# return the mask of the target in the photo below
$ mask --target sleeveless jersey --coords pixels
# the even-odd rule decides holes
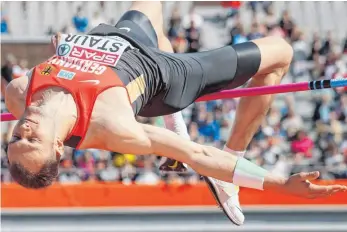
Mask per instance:
[[[74,98],[77,108],[78,115],[76,123],[72,131],[65,141],[65,145],[72,147],[78,148],[83,140],[88,128],[90,119],[97,96],[102,92],[112,87],[120,86],[125,87],[124,83],[113,69],[116,65],[125,50],[131,48],[130,44],[122,38],[118,37],[107,38],[95,36],[60,35],[53,41],[56,49],[56,55],[44,62],[34,67],[30,73],[31,77],[26,102],[26,106],[30,105],[32,96],[36,91],[53,86],[60,87],[67,90]]]

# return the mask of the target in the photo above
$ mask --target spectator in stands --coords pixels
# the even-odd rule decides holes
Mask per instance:
[[[197,142],[197,143],[201,142],[201,136],[200,136],[198,124],[195,122],[191,122],[188,128],[189,128],[189,135],[192,141]]]
[[[346,93],[342,95],[341,94],[340,100],[335,107],[335,111],[337,115],[338,120],[347,124],[347,93]]]
[[[268,114],[267,119],[267,124],[272,127],[274,127],[280,124],[281,118],[281,114],[277,107],[271,107]]]
[[[233,25],[230,30],[230,40],[229,45],[235,44],[234,43],[234,38],[236,35],[240,33],[240,28],[242,28],[242,24],[241,19],[239,14],[237,14],[233,21]]]
[[[339,144],[342,142],[343,136],[343,126],[339,120],[338,119],[337,113],[335,111],[331,111],[330,113],[329,130],[330,128],[329,132],[332,134],[334,142],[338,144]]]
[[[9,20],[7,14],[7,13],[4,8],[4,4],[2,2],[1,7],[1,34],[10,34],[9,24]]]
[[[90,28],[94,28],[100,24],[101,23],[106,23],[107,21],[102,15],[99,11],[95,11],[91,20],[90,21]],[[113,25],[115,24],[110,24]]]
[[[205,120],[201,121],[200,120],[199,133],[205,137],[205,142],[210,143],[215,143],[219,141],[220,139],[220,125],[214,118],[214,116],[212,112],[208,112],[207,111]]]
[[[330,120],[330,114],[332,105],[331,104],[331,99],[330,95],[326,94],[325,94],[316,102],[315,113],[314,111],[313,121],[318,122],[324,123],[328,123]]]
[[[1,182],[4,183],[8,183],[12,182],[12,178],[8,170],[8,160],[7,155],[4,149],[2,147],[0,153],[1,157]]]
[[[238,14],[239,12],[240,6],[241,8],[242,2],[240,1],[222,1],[221,3],[222,7],[227,8],[228,11],[227,12],[226,19],[231,18]]]
[[[319,52],[321,45],[320,37],[319,37],[318,33],[314,33],[313,36],[313,38],[311,44],[311,52],[308,58],[308,60],[313,61],[315,56],[319,55]]]
[[[96,179],[100,181],[107,181],[105,182],[112,181],[118,181],[120,178],[120,174],[119,170],[112,165],[107,159],[101,159],[96,162]]]
[[[160,179],[160,177],[153,171],[155,166],[154,167],[155,156],[146,156],[144,160],[144,167],[142,171],[139,174],[136,179],[136,184],[149,185],[155,185],[159,183]]]
[[[295,25],[290,15],[288,10],[284,10],[282,14],[282,18],[280,20],[279,25],[284,32],[286,36],[287,37],[291,38],[293,29]]]
[[[6,87],[9,82],[13,80],[13,67],[16,65],[17,61],[13,54],[7,54],[5,58],[5,60],[4,64],[1,68],[1,92],[3,97],[4,95],[4,94]]]
[[[297,153],[302,153],[304,157],[309,158],[313,157],[312,156],[312,150],[314,145],[313,140],[309,137],[305,131],[301,130],[297,132],[294,139],[291,144],[291,148],[292,152]]]
[[[295,135],[299,130],[303,128],[303,121],[300,115],[296,114],[294,109],[292,105],[288,108],[288,112],[287,115],[282,122],[282,127],[289,138]]]
[[[271,169],[270,169],[272,173],[276,174],[283,177],[289,177],[292,167],[290,160],[284,155],[276,154],[275,157],[275,162]]]
[[[200,14],[196,13],[195,8],[193,5],[190,9],[189,13],[183,17],[182,24],[183,28],[185,29],[189,29],[191,26],[193,20],[194,26],[195,28],[200,30],[204,22],[204,20],[202,16]]]
[[[290,71],[293,78],[293,82],[296,82],[295,78],[299,76],[305,75],[307,71],[307,59],[309,55],[310,51],[310,50],[309,46],[304,37],[304,35],[302,31],[300,31],[296,26],[292,34],[292,45],[294,53],[293,58],[292,64],[290,68]]]
[[[255,23],[252,24],[250,33],[247,35],[247,39],[250,40],[258,39],[264,37],[264,35],[260,32],[259,28],[259,24],[255,22]]]
[[[309,46],[306,41],[304,35],[304,33],[296,27],[295,28],[292,34],[292,46],[294,50],[294,57],[296,54],[296,58],[295,56],[294,59],[299,60],[307,60],[307,59],[309,55]]]
[[[256,17],[258,11],[258,7],[260,4],[262,8],[267,15],[269,12],[269,8],[271,7],[272,3],[271,1],[250,1],[249,3],[249,7],[250,7],[254,18],[255,17]]]
[[[81,178],[79,174],[79,170],[73,167],[72,160],[68,159],[64,159],[63,161],[62,159],[60,166],[61,164],[60,174],[59,172],[58,181],[61,183],[77,183],[81,182]]]
[[[274,9],[272,4],[270,4],[267,9],[267,14],[265,16],[264,22],[267,28],[272,28],[279,23],[277,23],[277,18],[275,14]]]
[[[123,184],[130,184],[134,181],[137,176],[137,171],[134,165],[132,165],[130,161],[128,159],[124,159],[125,162],[122,168],[121,169],[121,180]]]
[[[87,150],[83,152],[83,154],[78,157],[77,163],[78,167],[82,169],[83,171],[83,180],[88,180],[94,176],[95,172],[95,160],[91,151]]]
[[[18,64],[19,65],[14,65],[13,68],[13,78],[16,78],[26,75],[29,70],[28,67],[28,61],[25,59],[21,59]]]
[[[293,155],[293,161],[292,168],[290,174],[291,175],[298,172],[306,172],[310,170],[309,164],[311,163],[303,156],[303,153],[297,153]]]
[[[51,36],[55,34],[56,34],[56,32],[53,27],[54,26],[49,26],[46,32],[45,33],[46,35]]]
[[[328,31],[327,35],[319,52],[321,56],[322,55],[326,55],[332,52],[333,40],[332,36],[332,32],[330,31]]]
[[[185,53],[188,49],[188,40],[186,39],[186,35],[184,31],[182,30],[180,30],[177,35],[177,37],[173,38],[171,41],[173,49],[175,53]]]
[[[195,22],[196,21],[192,20],[189,28],[186,29],[186,36],[188,43],[188,48],[187,52],[190,53],[194,52],[198,52],[200,48],[200,32],[198,28],[197,26],[196,28]]]
[[[238,33],[233,36],[233,44],[237,44],[247,42],[248,40],[243,27],[242,25],[240,28],[239,26],[239,30]]]
[[[325,154],[325,165],[327,170],[337,178],[344,173],[347,168],[346,164],[344,163],[344,159],[343,155],[339,152],[337,145],[335,143],[331,145]]]
[[[72,21],[75,28],[77,32],[81,33],[85,33],[86,32],[88,28],[88,24],[89,22],[87,17],[83,15],[82,8],[83,7],[79,6],[75,15],[73,16]]]
[[[176,4],[171,14],[170,21],[169,19],[169,24],[168,37],[170,41],[173,41],[177,36],[178,38],[179,34],[181,27],[181,14],[179,9],[179,5],[177,4]]]
[[[345,54],[347,54],[347,35],[345,39],[344,38],[343,52]]]
[[[267,36],[274,36],[284,38],[286,37],[286,35],[282,28],[278,25],[276,24],[277,25],[270,26],[266,29],[268,29],[268,33]]]

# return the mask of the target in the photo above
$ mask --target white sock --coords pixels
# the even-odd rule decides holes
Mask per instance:
[[[235,151],[229,148],[225,145],[223,149],[223,150],[239,157],[243,157],[245,155],[246,151]]]

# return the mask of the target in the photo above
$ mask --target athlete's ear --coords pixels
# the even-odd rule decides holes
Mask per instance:
[[[56,152],[55,151],[57,158],[58,161],[62,156],[64,152],[64,146],[63,141],[58,138],[57,138],[54,145],[54,148]]]

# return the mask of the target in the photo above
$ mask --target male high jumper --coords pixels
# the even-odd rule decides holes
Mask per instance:
[[[177,131],[173,132],[169,130],[139,123],[135,119],[136,115],[150,117],[171,115],[166,118],[180,117],[178,112],[190,105],[198,98],[207,94],[241,86],[252,77],[248,87],[277,85],[288,69],[292,58],[292,48],[283,39],[269,37],[205,52],[188,54],[173,54],[171,46],[163,31],[162,7],[160,2],[135,2],[115,26],[101,24],[86,35],[57,34],[52,41],[55,53],[52,57],[36,66],[25,76],[13,80],[7,87],[5,99],[9,111],[20,120],[14,128],[13,135],[8,147],[8,154],[11,176],[21,185],[28,188],[40,188],[48,186],[54,181],[58,173],[59,162],[64,150],[64,145],[80,149],[93,148],[142,155],[153,154],[180,161],[189,165],[206,179],[217,200],[230,220],[238,225],[243,224],[244,218],[239,206],[236,186],[240,186],[269,191],[276,191],[308,198],[324,197],[340,191],[346,191],[347,187],[339,185],[319,186],[308,182],[319,177],[318,172],[296,174],[288,178],[277,177],[242,157],[247,146],[265,116],[274,96],[263,96],[242,98],[239,103],[233,129],[224,151],[192,142],[179,135],[180,126],[176,126]]]

